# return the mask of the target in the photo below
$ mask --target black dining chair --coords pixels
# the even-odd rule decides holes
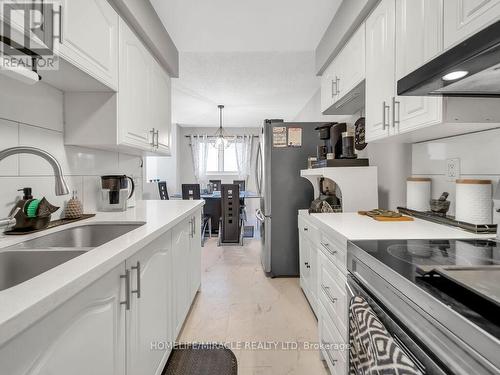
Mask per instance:
[[[244,180],[233,180],[233,184],[238,185],[239,187],[239,192],[246,191],[246,181]]]
[[[220,180],[210,180],[208,181],[214,185],[214,191],[221,191],[221,189],[222,181]]]
[[[197,200],[201,199],[200,186],[199,184],[182,184],[182,200]],[[202,241],[202,245],[204,244],[205,234],[208,228],[209,238],[211,238],[212,231],[211,218],[209,215],[203,214],[202,217],[202,232],[203,236]]]
[[[236,242],[243,246],[243,222],[240,210],[239,186],[234,184],[221,184],[221,216],[219,223],[219,234],[218,243],[219,245],[229,243],[235,244]]]
[[[247,214],[246,209],[245,202],[244,198],[241,198],[240,201],[240,208],[242,217],[244,222],[248,221],[247,220]],[[238,185],[239,187],[239,191],[242,192],[246,191],[246,181],[244,180],[233,180],[233,184]]]

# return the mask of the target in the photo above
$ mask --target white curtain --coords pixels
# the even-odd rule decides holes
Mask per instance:
[[[236,146],[236,155],[238,171],[238,175],[240,179],[247,179],[250,174],[253,143],[253,135],[246,135],[242,136],[238,136],[235,140]]]
[[[196,180],[199,184],[204,184],[208,182],[207,171],[207,164],[209,141],[207,135],[191,135],[190,139],[191,143],[191,147],[193,163],[193,169]]]

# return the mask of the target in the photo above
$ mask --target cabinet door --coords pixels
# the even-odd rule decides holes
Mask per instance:
[[[365,54],[366,50],[365,43],[365,25],[363,24],[353,35],[337,58],[338,74],[337,88],[338,93],[335,101],[340,100],[349,92],[365,79]]]
[[[307,237],[303,234],[299,232],[299,241],[300,239],[299,247],[300,269],[300,283],[302,288],[307,293],[310,289],[310,265],[311,249],[310,242]]]
[[[113,270],[53,311],[48,315],[0,348],[0,374],[17,375],[46,375],[61,374],[84,375],[125,375],[125,306],[119,303],[125,299],[124,281],[119,277],[125,273],[125,266],[121,265]]]
[[[170,156],[171,148],[171,83],[170,78],[157,62],[153,60],[152,79],[151,85],[152,87],[151,103],[152,115],[152,125],[158,132],[158,152]]]
[[[120,81],[118,118],[119,126],[119,132],[121,136],[119,143],[147,150],[151,150],[151,131],[153,127],[151,121],[150,101],[151,89],[151,75],[152,57],[142,43],[124,21],[120,19]]]
[[[334,60],[330,65],[324,72],[321,78],[321,111],[324,112],[334,104],[337,99],[337,86],[338,82],[337,77],[335,74],[336,68]]]
[[[161,350],[163,347],[151,348],[152,343],[157,343],[161,345],[167,342],[171,342],[173,338],[170,315],[172,311],[171,292],[171,245],[171,232],[167,232],[126,261],[126,266],[131,276],[131,307],[127,317],[127,375],[159,374],[170,351]]]
[[[396,4],[396,81],[418,68],[442,52],[443,18],[443,5],[442,0],[399,0]],[[391,134],[402,133],[426,126],[439,123],[442,119],[442,98],[434,97],[423,97],[404,96],[396,98],[392,105],[393,111],[391,115],[394,116],[391,128]]]
[[[174,311],[173,317],[174,337],[177,337],[180,332],[190,306],[190,286],[189,263],[191,223],[189,219],[177,225],[172,232],[172,279]]]
[[[500,18],[500,0],[444,0],[444,48],[446,49],[460,42],[494,22]]]
[[[389,135],[391,102],[394,95],[395,77],[395,0],[382,0],[366,21],[366,138],[368,142],[385,137]]]
[[[197,213],[192,218],[192,226],[190,242],[190,285],[191,297],[190,304],[193,299],[200,288],[201,284],[201,217],[201,213]]]
[[[107,1],[95,0],[76,1],[72,0],[61,0],[63,12],[62,17],[62,42],[59,48],[61,56],[92,76],[114,89],[118,90],[118,15]]]

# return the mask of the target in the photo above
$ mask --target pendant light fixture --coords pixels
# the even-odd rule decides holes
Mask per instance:
[[[227,148],[229,145],[229,138],[223,129],[223,113],[224,105],[218,105],[219,113],[219,128],[216,132],[214,136],[214,140],[213,144],[215,148],[219,149],[223,148]]]

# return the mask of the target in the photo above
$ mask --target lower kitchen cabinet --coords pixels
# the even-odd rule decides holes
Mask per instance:
[[[146,374],[160,374],[171,350],[151,350],[152,343],[165,343],[174,341],[171,319],[168,319],[172,308],[171,293],[171,285],[172,255],[171,232],[167,232],[125,262],[130,275],[130,309],[127,313],[127,374],[139,375]]]
[[[126,301],[125,288],[125,279],[120,277],[125,274],[125,264],[122,264],[73,297],[48,315],[0,348],[0,373],[7,375],[50,375],[61,374],[84,375],[125,375],[126,357],[125,353],[126,335],[126,306],[120,303]]]
[[[124,262],[61,305],[29,328],[0,347],[0,375],[57,375],[61,374],[84,375],[160,375],[171,351],[168,345],[176,340],[195,296],[200,287],[201,275],[201,229],[200,225],[201,210],[145,246]]]
[[[316,244],[314,240],[314,235],[316,228],[310,223],[299,217],[299,242],[300,280],[300,285],[314,312],[317,314],[317,303],[318,305],[317,294],[318,289],[317,280],[317,262],[318,252]]]

